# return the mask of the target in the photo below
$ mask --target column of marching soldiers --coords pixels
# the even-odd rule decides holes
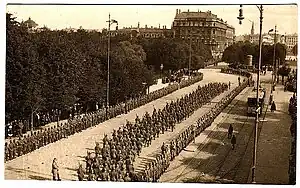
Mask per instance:
[[[147,166],[142,173],[136,173],[133,166],[136,156],[140,155],[142,147],[147,147],[152,144],[150,143],[166,131],[169,130],[173,131],[175,128],[175,124],[182,121],[194,113],[193,112],[215,97],[228,89],[228,85],[224,83],[210,83],[202,87],[198,86],[197,90],[193,91],[192,93],[188,94],[174,102],[169,103],[161,110],[154,109],[153,114],[150,116],[148,112],[141,118],[137,117],[136,118],[134,123],[127,122],[123,127],[113,131],[111,139],[108,135],[104,135],[102,148],[99,143],[96,143],[95,149],[95,153],[87,152],[85,170],[81,163],[77,172],[79,180],[84,180],[85,178],[90,181],[94,180],[101,181],[157,181],[160,176],[168,166],[169,162],[190,142],[192,133],[192,128],[190,127],[185,131],[173,142],[168,146],[164,143],[161,149],[162,149],[162,153],[155,158],[157,159],[146,165]],[[218,106],[210,113],[200,119],[199,122],[205,123],[206,126],[198,124],[203,128],[208,125],[209,121],[207,120],[213,121],[212,117],[218,113],[220,113],[222,109]],[[201,129],[198,129],[197,132],[198,134]],[[170,155],[167,154],[170,149]]]
[[[195,77],[189,78],[191,79],[181,81],[179,84],[172,84],[164,88],[155,91],[147,95],[144,95],[138,98],[131,99],[125,103],[116,105],[107,109],[103,109],[68,119],[68,122],[57,126],[47,128],[43,130],[39,130],[27,135],[22,135],[17,138],[5,143],[5,161],[8,161],[31,152],[39,148],[62,139],[86,129],[90,127],[95,126],[107,120],[115,117],[121,114],[127,113],[131,110],[157,99],[167,95],[175,91],[180,88],[186,87],[202,80],[203,78],[203,73],[198,73]]]

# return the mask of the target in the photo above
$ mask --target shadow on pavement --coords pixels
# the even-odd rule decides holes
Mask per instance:
[[[29,174],[28,178],[34,180],[51,180],[53,179],[42,177],[43,176],[30,175]]]

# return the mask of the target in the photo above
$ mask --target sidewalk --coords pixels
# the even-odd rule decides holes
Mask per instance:
[[[291,137],[290,132],[291,119],[288,113],[288,106],[289,100],[293,93],[291,92],[283,92],[283,86],[276,86],[276,91],[273,92],[275,104],[276,104],[276,112],[271,112],[269,108],[266,114],[265,121],[262,126],[258,141],[257,155],[256,176],[256,184],[288,184],[289,179],[288,177],[290,145],[291,143],[290,141]],[[247,181],[250,183],[251,179],[251,172]]]

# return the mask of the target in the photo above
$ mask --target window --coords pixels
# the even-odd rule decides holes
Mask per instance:
[[[213,34],[215,34],[215,30],[213,30]]]

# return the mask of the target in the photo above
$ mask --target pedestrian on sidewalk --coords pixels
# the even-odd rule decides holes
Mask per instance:
[[[231,84],[230,80],[229,82],[228,86],[229,84],[229,90],[231,85]]]
[[[273,94],[270,94],[269,103],[269,105],[272,105],[273,99]]]
[[[83,181],[84,177],[84,170],[81,163],[80,165],[79,163],[79,167],[77,171],[78,176],[78,180],[81,181]]]
[[[229,140],[232,136],[233,132],[233,128],[231,124],[230,125],[228,129],[228,138]]]
[[[232,146],[232,150],[234,150],[235,149],[236,139],[235,135],[233,135],[231,141]]]
[[[240,75],[238,78],[239,87],[241,84],[240,79]]]
[[[271,107],[271,112],[277,111],[276,110],[276,106],[274,101],[273,100]]]
[[[60,177],[59,176],[59,167],[57,163],[57,158],[55,158],[53,159],[52,168],[53,180],[56,181],[61,181]]]

